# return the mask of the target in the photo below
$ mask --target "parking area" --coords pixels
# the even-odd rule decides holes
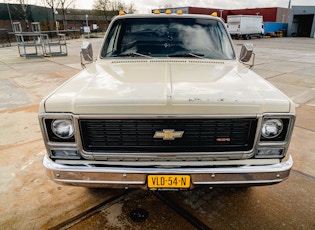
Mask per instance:
[[[82,40],[68,40],[68,56],[33,58],[20,58],[16,46],[0,48],[0,214],[0,229],[170,229],[315,229],[315,167],[315,38],[272,38],[272,39],[234,40],[238,54],[241,44],[247,42],[253,43],[256,59],[253,70],[280,89],[296,103],[297,119],[289,151],[294,160],[294,165],[288,180],[276,185],[260,187],[242,188],[199,188],[190,191],[170,192],[156,192],[139,190],[91,189],[58,185],[47,178],[41,161],[45,151],[38,123],[38,105],[40,100],[62,83],[81,70],[79,50]],[[91,39],[95,54],[103,39]]]

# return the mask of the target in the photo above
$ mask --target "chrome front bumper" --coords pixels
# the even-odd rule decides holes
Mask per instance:
[[[242,166],[236,165],[228,165],[229,161],[223,162],[224,167],[218,167],[217,163],[215,167],[205,168],[163,168],[149,167],[151,168],[108,166],[97,167],[89,161],[85,164],[83,160],[81,164],[62,164],[54,162],[45,155],[43,162],[49,178],[58,183],[70,185],[89,187],[124,188],[136,188],[147,189],[147,176],[164,174],[169,175],[191,175],[191,189],[197,186],[234,185],[263,185],[279,183],[287,178],[293,165],[293,161],[291,155],[286,162],[281,162],[265,165],[256,165],[244,164],[247,160],[242,160]],[[247,162],[253,162],[249,160]]]

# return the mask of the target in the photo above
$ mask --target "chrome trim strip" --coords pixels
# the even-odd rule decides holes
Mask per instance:
[[[178,167],[187,166],[208,166],[206,167],[215,166],[237,166],[256,165],[254,166],[263,165],[279,164],[279,159],[247,159],[245,160],[237,160],[215,161],[182,161],[178,162],[170,161],[128,161],[123,162],[117,161],[100,161],[78,160],[55,160],[55,163],[65,165],[93,165],[113,166],[122,166],[120,165],[131,167],[129,166],[137,167],[141,166],[142,167],[158,166],[162,168],[166,166]]]
[[[145,183],[146,182],[129,181],[109,181],[103,180],[105,181],[100,181],[82,180],[67,180],[61,179],[63,180],[56,179],[52,179],[56,182],[63,183],[82,183],[99,184],[112,184],[129,185],[131,184],[136,185],[144,185]]]
[[[279,183],[283,181],[285,179],[277,179],[275,180],[260,180],[255,181],[255,184],[264,184],[275,183]],[[229,181],[228,185],[229,184],[233,185],[244,184],[242,185],[250,184],[246,181]],[[211,182],[212,185],[224,185],[227,183],[225,182]],[[209,182],[197,182],[193,184],[200,185],[209,185]]]
[[[72,115],[77,119],[101,119],[99,118],[108,119],[175,119],[173,118],[182,119],[192,119],[197,118],[195,119],[208,118],[256,118],[260,115],[253,114],[235,115],[225,115],[215,114],[217,115],[202,114],[198,115],[194,114],[184,114],[186,115],[180,114],[174,114],[169,115],[161,114],[157,114],[155,115]]]
[[[73,166],[69,165],[65,165],[56,163],[51,160],[45,155],[43,162],[45,168],[51,170],[64,171],[79,172],[77,173],[84,172],[106,172],[129,173],[148,173],[146,174],[155,173],[153,174],[160,173],[172,173],[176,174],[185,173],[191,174],[198,173],[248,173],[273,172],[284,171],[290,169],[293,165],[293,161],[291,155],[288,160],[288,161],[270,165],[260,165],[258,166],[246,165],[238,167],[210,168],[137,168],[115,167],[86,167],[89,165],[83,166],[79,166],[75,165]]]
[[[58,164],[52,161],[45,155],[43,163],[46,168],[47,174],[51,179],[58,183],[81,186],[92,187],[117,187],[126,188],[130,187],[147,189],[146,183],[147,175],[152,174],[183,174],[190,175],[192,187],[199,185],[225,185],[246,184],[250,185],[261,184],[271,184],[278,183],[284,180],[289,176],[290,170],[293,164],[293,160],[290,156],[288,161],[270,165],[259,165],[261,166],[246,165],[239,167],[213,168],[137,168],[115,167],[95,167],[71,165],[64,165]]]

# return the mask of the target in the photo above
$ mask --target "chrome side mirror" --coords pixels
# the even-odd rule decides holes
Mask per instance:
[[[240,54],[240,59],[239,57],[240,62],[245,63],[245,62],[249,62],[251,59],[252,58],[252,63],[250,64],[246,64],[249,65],[251,69],[254,65],[255,57],[255,53],[253,51],[253,44],[251,44],[245,43],[244,45],[243,43]],[[251,57],[253,56],[253,58]]]
[[[93,62],[93,53],[92,44],[88,42],[83,42],[81,46],[81,54],[80,52],[81,60],[81,64],[82,68],[85,68],[85,65],[89,63]],[[84,58],[84,62],[83,60]]]

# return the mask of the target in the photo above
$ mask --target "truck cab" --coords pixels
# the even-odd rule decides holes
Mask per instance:
[[[48,176],[54,181],[62,184],[91,187],[158,189],[192,189],[198,186],[233,185],[262,185],[278,183],[288,178],[293,161],[287,153],[295,120],[295,107],[291,100],[272,85],[246,67],[243,63],[251,59],[252,50],[245,46],[238,59],[230,36],[221,18],[203,15],[178,14],[120,15],[113,19],[106,33],[101,50],[95,58],[90,43],[84,43],[82,51],[84,69],[41,101],[39,115],[39,119],[47,152],[43,161]]]

